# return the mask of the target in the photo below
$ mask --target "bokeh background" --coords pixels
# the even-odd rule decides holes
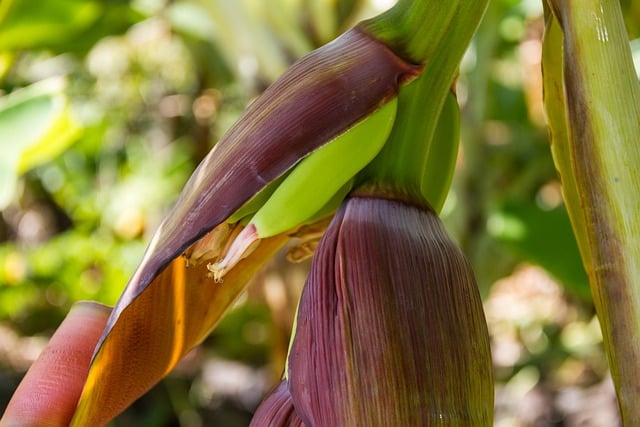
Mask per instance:
[[[0,0],[0,410],[4,409],[14,389],[74,301],[89,299],[113,305],[142,256],[146,243],[199,162],[250,101],[301,55],[327,42],[358,21],[388,8],[393,0],[39,0]],[[478,33],[463,60],[457,89],[463,113],[462,145],[453,187],[441,216],[474,265],[483,297],[491,335],[496,378],[496,426],[614,426],[619,424],[615,397],[602,347],[602,338],[552,162],[542,103],[540,60],[543,25],[541,0],[492,0]],[[283,368],[295,306],[309,265],[288,263],[280,255],[261,273],[216,330],[164,380],[110,425],[115,426],[245,426],[263,395],[275,384]],[[640,1],[621,1],[631,40],[640,37]],[[631,45],[640,52],[639,39]]]

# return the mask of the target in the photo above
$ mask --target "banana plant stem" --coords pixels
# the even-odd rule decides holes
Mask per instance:
[[[425,199],[438,211],[448,191],[456,156],[444,158],[439,162],[432,157],[457,151],[459,128],[458,121],[442,113],[445,100],[452,89],[459,64],[480,22],[488,4],[488,0],[457,0],[448,2],[424,0],[401,0],[386,13],[363,24],[364,29],[384,42],[398,54],[425,66],[422,75],[415,81],[400,89],[397,119],[391,134],[382,151],[363,175],[370,177],[375,176],[377,181],[393,182]],[[451,128],[449,134],[437,128],[448,124]]]
[[[365,22],[366,27],[379,39],[396,51],[398,54],[415,63],[423,63],[434,54],[440,45],[440,41],[445,34],[450,22],[454,17],[460,3],[465,3],[457,0],[445,1],[415,0],[399,0],[389,11],[377,17]]]
[[[559,112],[554,102],[565,102],[566,129],[554,127],[559,121],[550,121],[554,144],[567,146],[552,149],[560,175],[572,178],[563,182],[569,212],[579,243],[589,246],[581,250],[589,277],[596,310],[602,328],[604,342],[624,424],[630,426],[640,425],[640,406],[637,401],[640,390],[640,292],[636,282],[640,276],[640,218],[637,213],[640,202],[640,176],[636,170],[640,160],[640,87],[634,69],[619,2],[615,0],[588,0],[577,2],[550,0],[549,4],[562,33],[558,47],[548,43],[544,46],[561,52],[563,68],[558,72],[551,61],[546,62],[545,90],[554,93],[553,85],[564,85],[564,91],[558,91],[558,97],[545,99],[548,111]]]

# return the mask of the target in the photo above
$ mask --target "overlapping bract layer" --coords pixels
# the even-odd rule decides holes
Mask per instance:
[[[277,427],[306,427],[294,407],[287,380],[282,380],[268,395],[258,408],[249,427],[262,427],[266,426]]]
[[[476,282],[469,264],[430,208],[395,196],[392,191],[358,190],[339,210],[318,246],[301,299],[285,380],[262,405],[270,407],[288,408],[299,416],[307,426],[337,426],[444,425],[487,426],[492,424],[493,389],[488,334]],[[253,425],[290,425],[268,423],[264,415],[270,411],[260,408]],[[290,409],[286,386],[295,410]]]

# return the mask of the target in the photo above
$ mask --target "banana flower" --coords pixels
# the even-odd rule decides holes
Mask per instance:
[[[269,205],[270,193],[277,192],[274,183],[290,188],[301,180],[290,170],[323,155],[323,148],[342,149],[342,135],[357,132],[357,141],[368,142],[361,129],[383,143],[391,128],[394,109],[384,107],[395,98],[399,87],[416,76],[422,67],[404,61],[383,44],[356,27],[333,42],[301,59],[251,104],[237,122],[217,144],[192,175],[177,203],[154,236],[140,264],[114,309],[95,352],[85,387],[72,425],[102,425],[115,416],[167,374],[188,351],[203,340],[229,306],[233,303],[254,273],[284,245],[299,223],[267,224],[268,236],[261,234],[259,244],[242,250],[231,262],[221,259],[243,229],[255,230],[242,224],[255,213],[253,206]],[[289,199],[275,198],[276,210],[296,212]],[[351,177],[348,173],[336,186],[336,192],[348,183]],[[325,200],[319,200],[315,215],[332,198],[330,193]],[[224,269],[215,267],[221,260],[226,262]],[[385,114],[380,120],[375,114],[378,110]],[[322,183],[323,176],[317,176],[314,181]],[[359,160],[344,155],[345,160]],[[348,140],[345,149],[352,149]]]
[[[448,235],[437,215],[427,206],[400,193],[378,188],[365,187],[355,191],[337,212],[317,248],[301,299],[284,379],[259,408],[253,420],[255,426],[300,425],[300,420],[307,426],[418,426],[443,425],[488,426],[492,424],[493,392],[491,365],[484,362],[490,358],[489,341],[479,292],[468,261]]]
[[[417,193],[419,203],[380,194],[353,197],[332,225],[331,242],[343,221],[354,234],[343,243],[354,247],[344,253],[348,274],[368,275],[362,269],[372,261],[349,259],[369,237],[372,253],[360,253],[382,264],[371,289],[357,287],[349,291],[362,293],[361,307],[374,307],[382,317],[368,319],[363,311],[347,309],[334,296],[321,294],[320,282],[312,276],[301,304],[299,326],[289,360],[288,376],[276,396],[288,409],[275,415],[289,418],[291,423],[314,425],[331,403],[305,393],[321,391],[324,383],[334,387],[344,374],[352,382],[335,390],[352,405],[362,390],[367,390],[351,414],[342,408],[329,419],[341,423],[394,420],[467,419],[484,423],[489,402],[452,412],[449,404],[473,397],[469,390],[485,379],[487,369],[486,338],[482,338],[481,315],[467,267],[454,250],[455,265],[430,263],[423,255],[451,247],[444,240],[424,241],[442,232],[424,228],[436,217],[426,206],[427,192],[437,195],[436,210],[446,193],[457,146],[457,131],[450,127],[459,112],[450,90],[460,59],[481,18],[487,0],[461,0],[448,2],[400,0],[396,6],[381,16],[357,25],[334,41],[300,59],[252,103],[196,169],[174,207],[154,235],[141,262],[112,311],[93,354],[87,377],[71,426],[98,426],[106,424],[166,375],[188,351],[201,342],[243,290],[256,271],[294,236],[302,236],[323,226],[353,188],[376,177]],[[357,316],[337,324],[334,338],[319,333],[305,316],[320,310],[326,296],[333,309]],[[310,337],[326,340],[323,351],[333,345],[342,346],[337,354],[317,354],[328,359],[321,361],[303,356]],[[357,221],[363,208],[372,208],[374,223],[392,221],[384,227],[365,232]],[[342,266],[321,255],[314,268],[325,276],[341,271]],[[391,406],[389,415],[380,407],[371,415],[380,397],[398,392],[401,404]],[[444,138],[446,159],[438,164],[438,148],[428,145],[433,138]],[[470,317],[458,325],[450,314],[467,315],[467,309],[447,304],[470,303]],[[406,280],[417,265],[427,269],[411,287]],[[370,358],[378,361],[368,378],[354,371],[366,369]],[[412,170],[437,180],[413,182]],[[316,384],[309,376],[316,367],[324,370]],[[395,227],[410,241],[401,242],[392,236]],[[381,328],[374,334],[344,328],[373,328]],[[397,290],[399,294],[380,307],[381,302]],[[426,346],[454,346],[425,352]],[[454,268],[462,268],[461,277],[451,277]],[[451,288],[431,284],[450,280]],[[469,359],[474,353],[482,359],[477,365]],[[391,239],[388,246],[380,244],[385,235]],[[411,288],[420,294],[412,301]],[[453,343],[455,336],[468,342]]]

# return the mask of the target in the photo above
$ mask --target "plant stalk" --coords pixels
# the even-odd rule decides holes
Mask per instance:
[[[640,159],[640,87],[635,72],[619,2],[612,0],[585,0],[580,2],[548,0],[553,16],[548,16],[542,65],[545,75],[545,103],[553,140],[552,151],[562,180],[566,203],[588,275],[596,309],[602,329],[605,346],[624,424],[630,426],[640,425],[640,406],[637,399],[640,394],[640,290],[637,286],[640,270],[640,178],[637,169]]]

